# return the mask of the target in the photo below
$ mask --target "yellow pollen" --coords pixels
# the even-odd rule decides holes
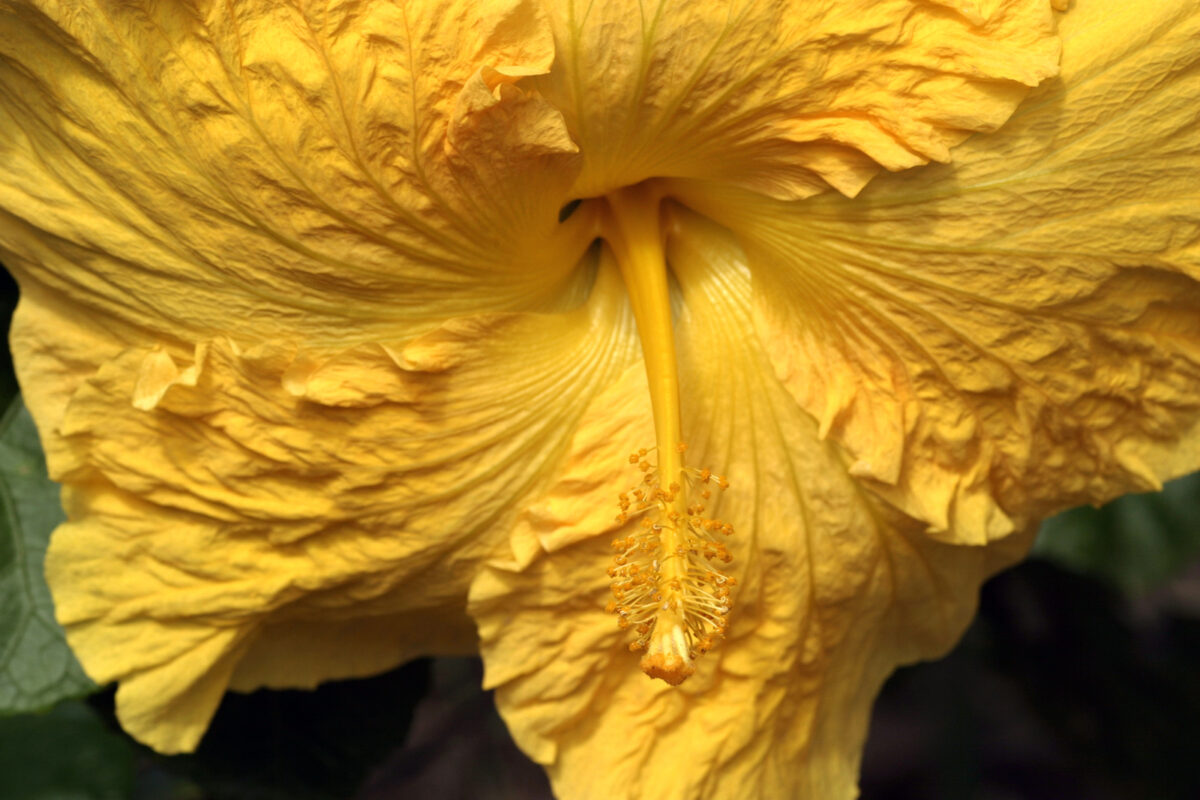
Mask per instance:
[[[717,539],[734,531],[728,523],[704,516],[712,495],[711,484],[724,491],[730,484],[709,469],[697,470],[684,466],[687,445],[682,441],[678,375],[661,210],[663,196],[653,182],[622,189],[604,198],[601,234],[614,256],[628,290],[641,341],[655,426],[656,447],[631,453],[627,461],[641,472],[640,485],[618,495],[619,524],[641,517],[631,535],[613,541],[614,565],[609,570],[613,600],[608,607],[622,630],[631,629],[637,634],[629,650],[644,653],[640,665],[646,674],[676,686],[695,672],[694,660],[712,648],[725,631],[730,608],[729,587],[737,582],[713,566],[733,560],[727,546]]]

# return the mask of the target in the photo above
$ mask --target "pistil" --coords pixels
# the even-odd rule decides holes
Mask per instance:
[[[654,452],[643,450],[629,456],[643,474],[641,484],[619,497],[621,523],[639,518],[633,535],[614,540],[614,564],[610,571],[614,600],[608,605],[622,628],[633,628],[637,635],[629,649],[645,652],[640,665],[649,676],[677,685],[694,673],[694,660],[724,634],[733,579],[711,566],[712,562],[728,563],[732,558],[720,539],[734,531],[728,524],[704,515],[714,485],[721,491],[729,484],[718,475],[685,467],[686,445],[682,442],[679,385],[662,219],[662,194],[653,183],[624,188],[607,196],[602,219],[602,234],[615,257],[629,293],[643,351],[656,434]]]

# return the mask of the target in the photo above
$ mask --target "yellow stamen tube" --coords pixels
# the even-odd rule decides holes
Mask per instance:
[[[640,515],[635,535],[616,539],[614,565],[609,571],[615,600],[609,605],[622,628],[632,628],[639,635],[629,648],[645,652],[640,665],[647,675],[677,685],[695,672],[694,660],[724,633],[730,588],[736,581],[708,565],[711,560],[730,561],[728,549],[717,539],[732,532],[730,525],[703,516],[704,504],[688,505],[688,486],[696,480],[707,484],[713,477],[710,471],[685,469],[681,425],[679,385],[661,209],[662,191],[651,182],[621,189],[607,196],[601,224],[603,237],[612,251],[628,289],[641,340],[655,426],[657,466],[646,460],[646,450],[631,455],[629,460],[644,472],[642,485],[619,497],[621,523]],[[715,476],[722,489],[725,480]]]

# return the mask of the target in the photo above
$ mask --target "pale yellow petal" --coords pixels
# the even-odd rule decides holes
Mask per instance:
[[[561,110],[586,162],[575,189],[579,195],[599,194],[652,177],[716,178],[784,198],[806,197],[831,186],[854,195],[880,167],[895,170],[949,158],[949,148],[972,131],[993,130],[1005,121],[1029,88],[1057,72],[1058,48],[1051,5],[1047,0],[1001,0],[931,3],[918,0],[864,0],[860,2],[753,0],[713,3],[626,3],[555,0],[547,3],[553,22],[557,58],[549,74],[534,81],[544,95]]]
[[[69,521],[54,532],[46,571],[68,639],[88,673],[99,682],[121,681],[117,711],[131,734],[163,751],[193,748],[226,686],[311,686],[321,680],[375,673],[421,653],[470,652],[475,636],[464,609],[466,590],[481,558],[507,555],[515,501],[546,486],[585,407],[637,357],[633,321],[614,268],[600,269],[587,304],[563,314],[495,314],[452,319],[428,334],[406,342],[363,344],[333,353],[299,349],[285,342],[239,342],[235,334],[201,342],[191,351],[133,344],[95,367],[88,343],[98,335],[89,318],[69,318],[34,293],[23,298],[14,329],[22,380],[50,399],[38,411],[53,476],[65,484]]]
[[[524,513],[514,534],[524,557],[493,565],[472,586],[471,611],[478,622],[488,685],[519,745],[548,770],[557,796],[579,800],[610,798],[837,800],[854,796],[861,749],[875,692],[896,664],[942,653],[957,637],[973,613],[978,585],[988,573],[1020,554],[1028,535],[986,548],[945,545],[923,535],[924,523],[889,510],[848,474],[849,460],[834,444],[819,440],[817,422],[801,409],[779,380],[753,332],[750,277],[733,237],[694,217],[683,216],[668,250],[681,290],[678,334],[689,463],[719,468],[732,482],[714,512],[734,523],[732,574],[737,576],[728,637],[696,663],[697,672],[677,689],[644,676],[611,614],[604,614],[617,494],[639,475],[622,456],[649,437],[645,379],[637,366],[596,402],[575,438],[563,479]]]
[[[880,178],[852,203],[830,195],[790,205],[707,187],[681,190],[691,204],[735,229],[747,251],[756,283],[757,325],[782,380],[819,423],[821,436],[844,446],[854,459],[853,472],[883,496],[952,541],[987,542],[1065,506],[1101,502],[1126,491],[1155,489],[1163,480],[1200,467],[1200,81],[1196,81],[1200,13],[1192,2],[1159,3],[1149,7],[1083,0],[1063,18],[1063,78],[1038,89],[1001,132],[973,139],[956,150],[955,164]]]
[[[532,0],[336,4],[107,2],[87,5],[50,1],[0,6],[0,164],[0,256],[23,284],[39,280],[82,310],[96,311],[189,343],[231,325],[262,338],[301,336],[315,344],[405,338],[456,314],[556,307],[591,236],[585,225],[558,226],[557,215],[578,167],[578,155],[558,112],[515,81],[548,70],[554,53],[548,22]]]

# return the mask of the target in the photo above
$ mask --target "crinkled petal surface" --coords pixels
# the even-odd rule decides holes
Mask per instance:
[[[514,535],[514,559],[494,563],[471,587],[490,685],[519,744],[548,769],[560,796],[575,798],[852,798],[871,701],[894,666],[945,651],[969,621],[981,579],[1023,553],[1035,519],[1060,507],[1144,487],[1200,466],[1200,182],[1199,12],[1184,1],[1136,9],[1112,2],[1079,2],[1063,19],[1063,76],[1037,90],[1008,126],[956,149],[954,164],[877,178],[854,202],[831,195],[789,204],[710,182],[675,183],[674,194],[709,220],[677,208],[668,254],[680,287],[678,330],[689,459],[727,472],[733,484],[717,512],[739,524],[731,543],[739,576],[727,638],[678,690],[642,677],[624,647],[629,641],[599,609],[608,581],[595,574],[617,523],[586,512],[629,482],[596,456],[646,417],[635,372],[584,419],[563,481],[522,515]]]
[[[683,290],[679,338],[688,344],[681,365],[688,452],[697,464],[720,464],[734,482],[714,512],[741,525],[730,543],[739,580],[728,637],[697,663],[697,673],[677,689],[645,677],[626,647],[629,639],[602,610],[607,594],[608,530],[618,535],[611,511],[599,517],[590,509],[615,507],[615,494],[630,477],[620,457],[631,434],[647,435],[644,378],[635,369],[584,419],[563,481],[521,517],[515,533],[514,560],[484,572],[472,587],[471,608],[478,622],[489,686],[520,747],[548,768],[557,795],[567,798],[837,798],[852,795],[871,705],[880,685],[897,663],[940,654],[957,638],[973,614],[976,590],[984,577],[1022,552],[1030,537],[1022,535],[990,549],[948,545],[924,535],[925,525],[888,507],[850,475],[848,458],[835,444],[819,439],[818,426],[778,380],[752,328],[751,280],[733,235],[698,217],[683,216],[669,255]]]
[[[448,0],[410,4],[282,4],[263,1],[237,4],[97,2],[78,14],[75,2],[7,3],[0,7],[4,184],[0,191],[6,260],[26,280],[37,279],[71,302],[189,343],[236,318],[243,334],[263,338],[302,334],[312,345],[405,338],[456,315],[556,306],[590,234],[559,230],[556,217],[580,160],[558,111],[513,84],[522,76],[548,70],[554,53],[549,24],[534,3],[516,0],[478,4]]]
[[[98,681],[121,680],[119,711],[125,728],[163,751],[193,747],[228,682],[236,687],[313,685],[322,679],[374,673],[420,653],[471,651],[475,636],[463,613],[463,596],[477,560],[503,546],[513,498],[538,488],[589,399],[634,358],[635,340],[610,324],[627,315],[615,275],[608,275],[585,308],[563,315],[515,314],[459,318],[402,346],[362,345],[314,366],[265,346],[243,351],[228,337],[202,343],[187,364],[176,364],[163,350],[129,347],[106,363],[74,392],[56,431],[65,452],[58,467],[71,520],[54,533],[47,567],[60,619],[89,673]],[[34,341],[51,322],[28,300],[21,309],[14,340],[49,359],[62,354]],[[207,688],[199,691],[183,673],[202,675]]]
[[[1053,4],[1045,0],[685,3],[459,2],[308,4],[96,3],[0,3],[0,160],[0,251],[23,288],[12,338],[20,372],[70,515],[51,543],[47,569],[70,641],[93,678],[119,681],[118,714],[131,733],[166,752],[193,748],[226,688],[297,685],[377,671],[416,654],[474,648],[466,591],[502,714],[565,797],[844,797],[852,794],[871,700],[893,666],[947,649],[969,620],[980,580],[1024,551],[1034,518],[1057,507],[1147,486],[1197,465],[1200,368],[1197,280],[1197,12],[1183,0],[1141,8],[1084,0],[1062,18],[1063,77]],[[623,454],[654,439],[632,314],[589,203],[560,224],[562,205],[650,178],[669,190],[684,426],[691,458],[734,479],[717,512],[736,523],[737,592],[727,639],[679,690],[645,679],[602,606],[615,495],[630,483]],[[1007,127],[949,151],[972,132],[996,130],[1040,83]],[[931,161],[953,163],[875,179]]]
[[[838,441],[854,456],[853,473],[906,512],[928,521],[938,536],[983,543],[1068,505],[1102,502],[1131,489],[1148,490],[1193,468],[1200,445],[1200,314],[1200,80],[1197,75],[1200,17],[1191,3],[1159,4],[1154,12],[1085,1],[1064,18],[1063,75],[1039,89],[1000,133],[971,140],[956,151],[956,163],[891,177],[849,203],[830,195],[794,206],[740,194],[719,199],[709,212],[739,233],[755,276],[756,329],[771,352],[778,375],[821,426],[822,436]]]
[[[291,686],[382,670],[416,654],[475,649],[464,597],[477,560],[505,545],[516,499],[544,484],[590,398],[631,363],[637,350],[619,281],[584,254],[594,234],[585,215],[559,225],[558,214],[579,163],[559,113],[515,82],[549,68],[554,48],[548,23],[533,3],[495,3],[358,4],[334,6],[102,3],[76,14],[74,3],[0,4],[0,156],[6,172],[0,191],[0,245],[23,290],[12,336],[19,372],[71,517],[52,539],[47,571],[69,639],[93,679],[121,682],[117,710],[128,731],[162,751],[193,748],[226,687]]]
[[[1059,50],[1050,0],[989,0],[812,2],[808,0],[736,0],[732,2],[597,2],[554,0],[548,3],[557,47],[554,68],[535,83],[562,113],[585,161],[575,192],[587,196],[657,176],[719,179],[782,198],[806,197],[831,186],[854,195],[881,167],[892,171],[949,158],[949,148],[973,131],[992,130],[1004,122],[1029,89],[1056,72]]]

